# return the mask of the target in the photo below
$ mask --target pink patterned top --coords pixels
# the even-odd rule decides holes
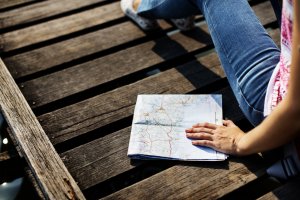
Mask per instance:
[[[293,5],[292,0],[284,0],[283,3],[282,13],[281,34],[281,51],[280,60],[275,69],[269,82],[266,94],[264,110],[264,115],[269,115],[271,112],[285,96],[287,91],[290,72],[291,59],[292,39],[292,29],[293,9]]]

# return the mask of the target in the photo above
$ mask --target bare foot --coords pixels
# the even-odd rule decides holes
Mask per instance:
[[[137,11],[139,4],[140,6],[141,0],[134,0],[133,3],[133,8],[136,12]]]

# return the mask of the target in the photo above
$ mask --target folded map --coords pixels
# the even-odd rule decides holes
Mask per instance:
[[[222,124],[222,96],[213,94],[214,95],[138,95],[134,113],[128,151],[128,156],[134,159],[173,159],[177,160],[204,161],[212,161],[225,160],[228,156],[222,153],[221,153],[209,148],[192,145],[191,140],[186,137],[185,129],[190,127],[195,124],[201,122],[208,122],[220,125]]]

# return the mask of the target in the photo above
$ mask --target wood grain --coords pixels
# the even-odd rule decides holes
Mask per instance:
[[[0,9],[8,8],[9,7],[21,5],[25,3],[36,2],[38,2],[38,0],[1,0],[0,3]]]
[[[200,55],[197,61],[192,61],[177,68],[171,69],[148,78],[112,91],[106,93],[60,109],[43,115],[38,117],[43,127],[53,143],[56,144],[77,136],[83,134],[132,115],[133,111],[133,107],[136,99],[136,95],[140,93],[188,93],[198,88],[203,87],[220,79],[220,77],[225,77],[223,70],[221,69],[219,61],[215,53],[212,53],[205,56]],[[131,62],[133,66],[138,66],[140,63]],[[276,34],[274,35],[278,37],[278,29]],[[176,87],[174,89],[174,83],[176,83]]]
[[[112,54],[69,68],[29,81],[22,83],[22,91],[26,98],[33,108],[52,102],[71,95],[94,87],[133,73],[143,70],[160,63],[185,54],[192,51],[211,44],[211,42],[207,41],[202,42],[196,41],[182,34],[177,34],[170,37],[165,37],[123,50],[116,53]]]
[[[28,75],[51,68],[91,54],[103,51],[104,50],[145,36],[145,34],[141,31],[134,25],[130,22],[126,22],[87,34],[47,46],[6,58],[4,60],[14,78],[19,78]],[[39,64],[43,62],[43,65]]]
[[[132,117],[137,94],[142,93],[188,93],[200,88],[206,88],[225,77],[215,52],[204,54],[195,55],[196,59],[192,59],[184,64],[173,66],[163,66],[164,71],[135,82],[43,115],[38,118],[44,129],[40,125],[16,85],[10,90],[11,82],[5,82],[7,70],[0,74],[1,81],[5,86],[0,92],[1,108],[6,111],[6,117],[12,120],[8,122],[13,129],[14,138],[19,142],[22,154],[27,160],[44,192],[51,199],[75,198],[84,199],[80,189],[84,190],[132,170],[139,165],[132,165],[126,154],[131,126],[109,134],[60,154],[61,160],[50,143],[57,144],[92,131],[101,133],[103,126],[112,125],[119,120]],[[75,63],[79,58],[86,62],[57,72],[19,84],[33,109],[105,84],[133,74],[144,74],[156,70],[154,66],[204,48],[212,43],[207,39],[207,26],[200,24],[205,33],[191,35],[170,33],[170,36],[161,38],[128,48],[124,47],[129,42],[145,38],[145,34],[130,22],[126,21],[106,28],[78,36],[46,46],[6,58],[5,63],[9,65],[9,69],[15,78],[19,78],[71,62]],[[264,174],[264,163],[258,156],[239,159],[232,158],[227,162],[179,163],[172,167],[109,196],[105,199],[214,199],[219,198],[255,180]],[[124,16],[119,7],[119,1],[110,4],[56,19],[0,35],[2,51],[7,52],[64,36],[112,21]],[[17,11],[6,12],[0,23],[5,27],[29,23],[76,9],[80,7],[93,4],[104,0],[71,1],[63,0],[51,0],[52,4],[47,1],[18,9],[23,15],[17,16]],[[228,87],[224,91],[224,114],[231,119],[239,119],[243,117],[229,89]],[[253,7],[264,25],[276,20],[268,1]],[[94,55],[88,61],[83,60],[87,56],[97,54],[122,45],[123,49],[115,53],[99,58]],[[278,39],[278,29],[270,32]],[[151,166],[151,161],[139,163]],[[17,99],[11,93],[17,91]],[[80,190],[71,176],[78,182]],[[15,100],[7,101],[8,97]],[[20,99],[23,104],[19,106]],[[13,80],[9,75],[9,81]],[[66,170],[64,163],[70,172]]]
[[[4,52],[23,47],[48,40],[69,34],[78,31],[98,25],[124,16],[120,9],[119,2],[99,7],[94,8],[86,11],[71,15],[32,26],[22,29],[6,33],[0,35],[0,42],[2,39],[3,46],[1,50]]]
[[[33,4],[29,6],[23,7],[5,12],[0,13],[0,21],[3,21],[0,24],[0,29],[6,28],[17,25],[22,25],[39,20],[50,17],[77,9],[97,3],[105,1],[106,0],[84,0],[86,1],[78,0],[71,0],[73,1],[65,0],[53,0],[49,1],[44,1]],[[1,3],[0,6],[1,8]]]
[[[117,192],[102,199],[181,199],[217,199],[256,179],[264,174],[263,170],[264,166],[262,159],[255,157],[251,158],[247,158],[231,159],[227,162],[220,162],[214,163],[204,162],[179,164],[153,176]]]
[[[42,125],[50,139],[55,144],[103,126],[132,115],[137,93],[144,93],[152,94],[167,93],[185,93],[193,91],[197,88],[206,86],[208,84],[220,79],[220,77],[224,77],[224,73],[221,68],[216,54],[211,54],[205,57],[202,57],[196,60],[173,69],[168,70],[134,83],[94,97],[86,100],[43,115],[38,117]],[[203,61],[207,66],[201,65]]]
[[[123,173],[135,167],[148,163],[149,162],[140,162],[133,165],[130,163],[130,159],[127,157],[127,153],[129,141],[131,126],[110,134],[106,136],[85,144],[63,153],[60,155],[72,175],[78,183],[81,188],[85,189]],[[224,116],[225,116],[235,121],[243,118],[244,116],[239,109],[237,104],[231,92],[230,88],[225,88],[227,89],[215,92],[223,95],[224,99],[223,105],[229,105],[224,107]]]
[[[132,22],[127,22],[94,32],[78,37],[57,43],[37,49],[6,58],[4,60],[14,78],[18,78],[56,66],[93,53],[99,52],[112,47],[140,38],[145,35],[142,31],[137,28]],[[267,2],[254,6],[254,9],[263,24],[270,23],[276,19],[272,10],[268,9],[269,3]],[[200,24],[200,28],[205,30],[204,26]],[[170,27],[163,24],[164,29]],[[202,34],[198,39],[202,37],[205,39],[204,34]],[[39,64],[43,62],[43,65]]]
[[[0,99],[1,110],[19,145],[25,158],[30,166],[31,169],[37,178],[47,198],[52,199],[85,199],[79,188],[68,171],[52,145],[38,121],[27,103],[3,62],[0,59],[0,80],[1,84]]]

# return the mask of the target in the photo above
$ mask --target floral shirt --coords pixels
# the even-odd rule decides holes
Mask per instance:
[[[285,96],[287,91],[290,72],[291,59],[292,39],[292,31],[293,9],[293,5],[292,0],[284,0],[283,3],[282,13],[281,34],[281,51],[280,60],[275,69],[269,82],[268,88],[267,89],[265,102],[264,113],[265,115],[269,115],[271,112]]]

